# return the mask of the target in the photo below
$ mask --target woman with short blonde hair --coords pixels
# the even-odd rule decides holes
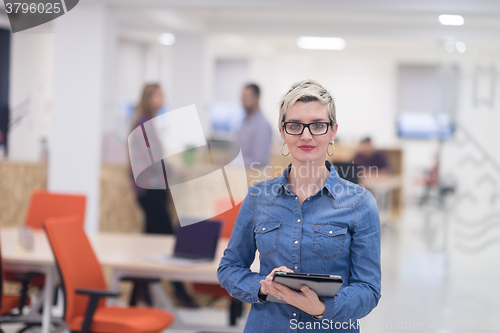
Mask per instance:
[[[251,186],[241,206],[229,244],[219,265],[218,276],[220,283],[232,296],[253,305],[246,324],[245,332],[332,332],[336,331],[359,332],[357,320],[365,316],[379,303],[381,284],[380,255],[380,228],[377,207],[373,195],[366,189],[340,178],[336,170],[324,156],[334,154],[334,141],[338,127],[334,102],[330,93],[316,81],[304,80],[293,85],[281,100],[278,128],[283,139],[282,154],[291,158],[291,163],[281,176]],[[310,288],[302,286],[299,292],[273,281],[275,271],[336,275],[342,276],[343,285],[334,297],[320,297]],[[250,267],[258,250],[260,254],[260,273],[251,272]],[[283,303],[267,300],[269,294]]]

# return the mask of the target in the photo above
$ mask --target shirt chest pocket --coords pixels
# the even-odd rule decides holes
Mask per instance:
[[[278,248],[278,240],[279,232],[282,222],[283,221],[275,221],[273,222],[262,222],[257,225],[254,230],[257,248],[261,254],[266,255],[274,251]]]
[[[314,224],[313,252],[317,254],[326,259],[330,259],[338,256],[342,254],[344,247],[345,240],[347,229],[347,227],[345,226],[329,223],[322,224]]]

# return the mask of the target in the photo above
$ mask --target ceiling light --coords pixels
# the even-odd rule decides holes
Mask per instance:
[[[300,48],[304,49],[317,50],[341,50],[345,49],[346,43],[344,39],[336,37],[318,37],[302,36],[297,39],[297,44]]]
[[[458,15],[440,15],[439,18],[439,22],[443,25],[454,25],[459,26],[464,24],[464,19],[462,16]]]
[[[163,45],[170,45],[174,44],[175,40],[175,36],[173,34],[169,33],[162,33],[164,34],[160,34],[158,38],[158,42]]]
[[[455,45],[456,50],[460,53],[464,53],[466,51],[466,47],[465,43],[461,42],[457,42]]]

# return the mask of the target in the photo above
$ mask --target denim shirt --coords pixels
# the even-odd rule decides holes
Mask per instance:
[[[291,169],[291,163],[281,176],[251,186],[241,206],[230,241],[218,268],[218,280],[230,295],[244,302],[253,303],[245,328],[245,332],[360,332],[356,320],[366,316],[379,302],[381,286],[380,251],[380,226],[376,202],[372,194],[364,188],[340,178],[337,172],[330,162],[325,161],[330,174],[323,187],[300,204],[298,198],[289,188],[287,176]],[[341,275],[344,284],[334,298],[323,298],[326,308],[322,319],[318,319],[290,305],[272,302],[259,298],[260,281],[274,269],[283,265],[297,272]],[[250,268],[257,249],[260,254],[260,273],[251,272]]]

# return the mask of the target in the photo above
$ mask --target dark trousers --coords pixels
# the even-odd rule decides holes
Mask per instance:
[[[171,201],[170,191],[168,190],[147,190],[145,194],[138,197],[139,203],[145,215],[145,233],[150,234],[174,234],[174,232],[170,215],[168,211],[167,198]],[[189,297],[185,288],[181,282],[174,281],[173,284],[176,296],[179,298]],[[147,290],[139,290],[140,298],[145,298],[147,303],[151,303],[149,293]]]
[[[170,216],[167,210],[167,197],[170,198],[169,190],[147,190],[143,196],[138,197],[139,203],[145,214],[145,233],[160,234],[174,234]]]

